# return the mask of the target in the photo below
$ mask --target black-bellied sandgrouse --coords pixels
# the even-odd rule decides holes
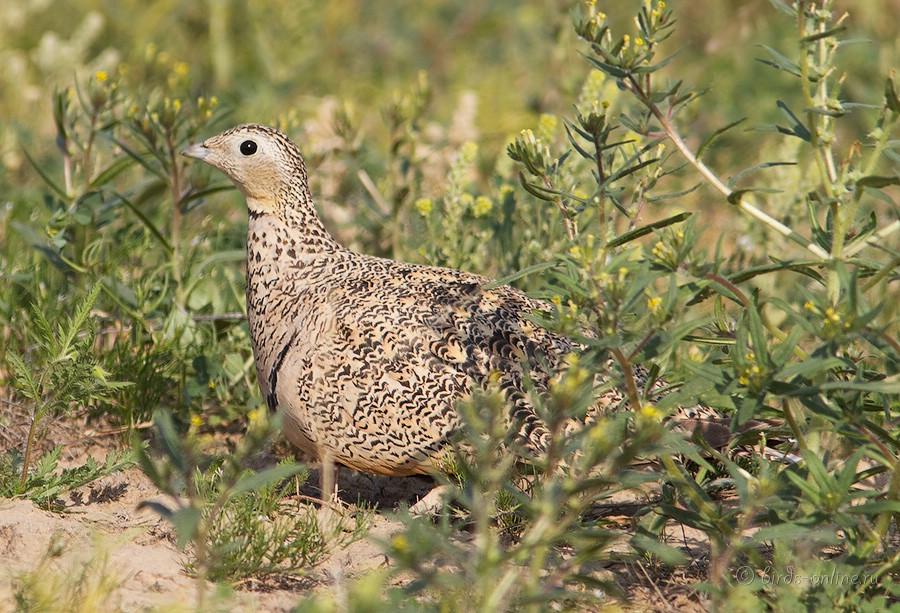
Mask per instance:
[[[243,124],[186,149],[185,155],[198,158],[223,171],[245,195],[249,211],[247,289],[247,310],[259,383],[269,409],[283,411],[285,436],[314,458],[331,457],[342,465],[367,472],[397,475],[425,473],[435,468],[451,435],[461,425],[454,404],[474,390],[487,388],[490,378],[505,394],[523,439],[540,449],[549,433],[530,406],[524,378],[539,391],[546,390],[551,377],[576,344],[531,322],[533,312],[550,310],[550,305],[509,286],[493,286],[488,278],[457,270],[410,264],[355,253],[339,245],[326,230],[316,213],[301,152],[285,135],[267,126]],[[616,404],[623,396],[611,389],[598,402]],[[639,379],[647,371],[637,369]]]

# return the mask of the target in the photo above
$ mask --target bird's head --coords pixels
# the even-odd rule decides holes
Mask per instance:
[[[245,196],[251,209],[258,208],[270,213],[277,209],[277,199],[299,184],[306,186],[306,172],[299,150],[285,135],[272,128],[256,124],[243,124],[184,149],[183,155],[200,159],[225,173]]]

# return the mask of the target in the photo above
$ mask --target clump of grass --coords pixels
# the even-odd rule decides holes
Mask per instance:
[[[191,546],[187,569],[197,577],[197,608],[205,607],[207,581],[242,581],[250,578],[263,579],[273,576],[304,575],[333,550],[360,538],[367,523],[365,509],[357,512],[352,530],[344,531],[344,525],[322,526],[312,505],[285,502],[284,497],[298,488],[306,478],[306,467],[287,460],[258,472],[245,468],[244,464],[261,451],[277,429],[277,419],[270,423],[263,414],[255,414],[247,431],[231,454],[205,459],[197,432],[178,433],[170,415],[159,411],[154,418],[154,430],[163,456],[152,458],[142,442],[136,439],[135,444],[141,466],[157,487],[169,497],[169,502],[145,501],[139,506],[151,508],[173,524],[179,548]]]
[[[122,611],[121,605],[117,601],[115,592],[122,585],[123,580],[110,565],[106,552],[98,549],[87,559],[60,562],[65,552],[64,537],[57,533],[51,539],[46,552],[34,569],[16,574],[12,579],[13,597],[17,611],[32,613],[87,613],[97,611]]]

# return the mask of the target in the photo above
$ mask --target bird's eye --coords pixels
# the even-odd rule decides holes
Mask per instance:
[[[249,156],[254,154],[257,150],[257,145],[253,140],[248,140],[241,143],[240,148],[240,152],[245,156]]]

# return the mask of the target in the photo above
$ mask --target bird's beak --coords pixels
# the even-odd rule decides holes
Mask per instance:
[[[211,154],[211,150],[201,143],[197,143],[188,147],[182,151],[182,155],[203,160],[209,155]]]

